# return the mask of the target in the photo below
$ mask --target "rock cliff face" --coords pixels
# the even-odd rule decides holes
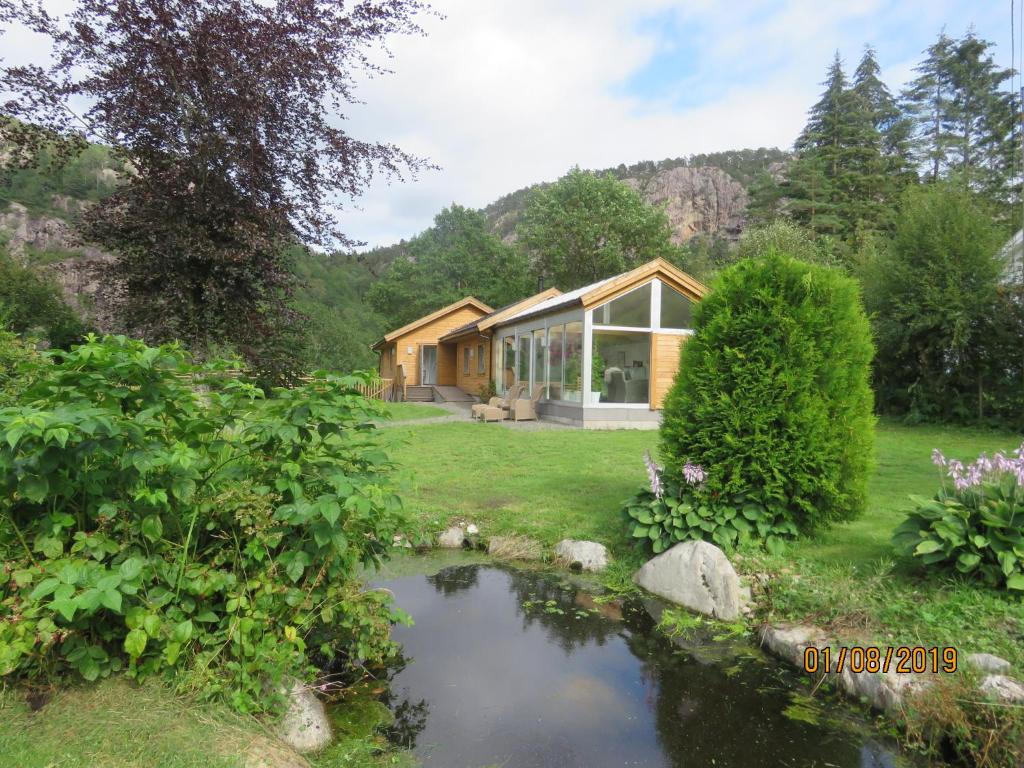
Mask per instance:
[[[729,239],[737,239],[745,224],[745,212],[749,197],[743,185],[721,169],[707,166],[701,167],[682,166],[656,173],[646,181],[631,178],[623,179],[640,192],[648,202],[665,210],[672,228],[674,243],[680,244],[697,235],[715,235]]]
[[[124,333],[129,331],[117,317],[122,297],[122,287],[109,276],[109,268],[114,260],[113,256],[98,249],[76,243],[70,225],[66,220],[52,217],[31,215],[26,207],[18,203],[10,203],[7,209],[0,213],[0,231],[6,238],[6,246],[10,254],[24,263],[28,263],[33,252],[65,253],[67,257],[41,265],[37,268],[51,277],[61,290],[66,302],[100,332]],[[53,201],[54,207],[73,215],[81,211],[82,202],[57,195]]]

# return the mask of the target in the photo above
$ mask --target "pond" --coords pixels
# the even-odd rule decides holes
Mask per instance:
[[[392,637],[402,645],[403,662],[392,671],[385,700],[394,713],[393,740],[409,748],[426,767],[599,768],[606,766],[658,766],[888,768],[902,764],[841,705],[820,693],[812,698],[804,680],[762,655],[749,641],[693,637],[682,646],[654,627],[658,606],[636,600],[604,603],[562,574],[478,562],[445,567],[434,573],[379,578],[377,585],[392,590],[398,605],[415,619],[414,627],[396,627]]]

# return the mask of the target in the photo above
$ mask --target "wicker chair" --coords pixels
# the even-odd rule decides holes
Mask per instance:
[[[512,403],[510,410],[510,418],[515,421],[532,420],[537,420],[536,406],[542,396],[544,389],[544,385],[537,385],[533,388],[530,399],[523,398],[517,399]]]
[[[482,403],[474,404],[471,409],[472,418],[487,421],[501,420],[506,412],[510,409],[512,404],[520,395],[523,388],[523,384],[513,384],[506,392],[504,396],[497,396],[493,397],[486,403]],[[501,412],[501,418],[494,418],[494,408]],[[489,414],[490,418],[485,417],[485,412]]]

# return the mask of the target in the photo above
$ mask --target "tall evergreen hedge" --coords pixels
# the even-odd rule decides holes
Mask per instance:
[[[873,449],[873,395],[869,383],[873,346],[857,283],[836,269],[805,263],[771,250],[763,257],[744,260],[724,271],[695,313],[695,334],[683,348],[679,372],[665,403],[660,441],[667,474],[678,476],[686,462],[698,463],[707,472],[706,491],[713,497],[747,494],[782,512],[804,533],[831,522],[853,518],[863,510]]]

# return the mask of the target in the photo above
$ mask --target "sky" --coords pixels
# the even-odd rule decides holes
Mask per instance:
[[[386,245],[422,232],[442,208],[453,203],[479,208],[509,192],[537,182],[556,180],[572,167],[599,168],[706,152],[764,146],[791,147],[819,93],[827,67],[837,49],[851,74],[868,42],[875,47],[887,83],[896,90],[913,77],[913,69],[942,29],[957,37],[973,25],[977,34],[997,44],[997,61],[1011,66],[1010,2],[991,0],[735,0],[731,2],[652,0],[438,0],[433,7],[445,17],[423,19],[425,37],[392,39],[391,74],[363,83],[358,93],[364,104],[351,110],[347,126],[356,136],[390,141],[441,166],[405,183],[378,183],[341,217],[346,232],[370,245]]]
[[[529,184],[556,180],[574,166],[595,169],[706,152],[766,146],[791,147],[819,93],[826,69],[837,49],[851,74],[867,43],[875,47],[885,80],[895,92],[913,76],[913,68],[942,29],[957,37],[973,26],[978,35],[997,44],[996,59],[1011,67],[1010,0],[530,0],[434,0],[434,14],[420,18],[425,34],[388,40],[390,74],[358,79],[357,95],[362,103],[348,107],[342,125],[356,138],[390,142],[439,166],[402,182],[377,181],[358,201],[339,201],[343,231],[368,247],[390,244],[423,231],[441,209],[454,203],[476,208]],[[0,37],[0,55],[9,63],[28,61],[40,55],[39,41],[20,31]],[[45,0],[51,11],[67,8],[72,0]],[[1019,25],[1024,0],[1014,0]]]

